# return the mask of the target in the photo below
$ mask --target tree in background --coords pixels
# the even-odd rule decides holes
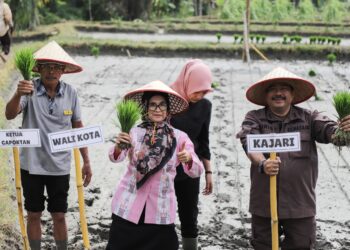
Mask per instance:
[[[10,0],[9,4],[13,13],[15,26],[19,29],[28,29],[32,30],[36,28],[39,23],[39,21],[38,4],[42,1],[38,0]]]
[[[311,0],[301,0],[301,1],[297,9],[297,13],[298,20],[314,20],[316,15],[316,10]]]
[[[340,22],[343,20],[344,12],[345,7],[343,3],[342,3],[337,0],[328,0],[326,4],[324,5],[322,9],[323,15],[323,20],[329,23],[334,22]]]

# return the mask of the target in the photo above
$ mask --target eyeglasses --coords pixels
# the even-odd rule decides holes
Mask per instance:
[[[167,104],[164,102],[159,103],[161,104],[151,103],[148,105],[148,109],[151,111],[156,111],[158,107],[160,111],[166,111],[167,109]]]
[[[39,67],[44,70],[49,71],[49,70],[52,71],[50,70],[55,71],[62,71],[66,68],[65,67],[64,65],[56,64],[39,64]]]

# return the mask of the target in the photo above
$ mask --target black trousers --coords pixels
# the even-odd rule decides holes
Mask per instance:
[[[181,233],[182,237],[189,238],[196,238],[198,235],[197,219],[198,215],[198,201],[200,185],[200,178],[192,178],[186,175],[183,170],[182,166],[177,166],[177,175],[175,179],[175,189],[178,205],[178,211],[179,217],[181,224]]]
[[[109,236],[108,244],[105,250],[174,250],[178,250],[179,245],[177,236],[174,224],[165,225],[147,224],[144,223],[144,212],[138,224],[135,224],[113,214],[112,217],[112,224],[110,229]]]
[[[11,40],[10,31],[7,31],[7,32],[4,36],[0,37],[0,41],[2,46],[2,51],[3,51],[5,55],[9,54],[10,50]]]

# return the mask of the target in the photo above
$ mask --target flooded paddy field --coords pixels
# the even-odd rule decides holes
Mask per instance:
[[[329,116],[336,120],[336,112],[332,105],[332,96],[336,91],[350,89],[350,63],[329,65],[325,62],[309,61],[257,61],[249,65],[237,60],[207,58],[203,60],[212,68],[215,82],[220,82],[220,87],[207,97],[213,102],[212,120],[210,128],[210,145],[212,152],[212,163],[214,186],[214,193],[209,196],[200,195],[200,205],[199,224],[200,230],[199,241],[203,250],[217,250],[250,249],[250,216],[248,209],[250,182],[250,164],[235,135],[239,131],[242,120],[249,110],[260,108],[246,101],[245,92],[249,86],[275,67],[282,66],[291,71],[310,80],[315,83],[318,95],[321,99],[317,101],[313,98],[300,106],[323,111]],[[116,120],[115,105],[128,90],[138,87],[153,80],[160,80],[168,84],[175,80],[186,60],[182,58],[122,57],[105,56],[96,57],[74,56],[75,60],[85,68],[82,73],[62,76],[64,80],[73,85],[78,91],[83,114],[84,125],[102,125],[105,139],[105,144],[94,146],[89,149],[93,175],[91,185],[85,189],[86,213],[92,249],[105,249],[108,238],[109,227],[111,223],[111,200],[114,189],[125,169],[127,163],[115,164],[108,160],[108,151],[119,131]],[[326,250],[341,250],[350,249],[350,152],[347,147],[339,152],[334,146],[318,144],[319,160],[319,175],[317,187],[317,249]],[[79,214],[74,167],[72,165],[70,188],[68,219],[70,249],[83,249],[82,240],[79,223]],[[52,222],[46,211],[43,223],[43,241],[46,250],[53,247]],[[21,119],[19,118],[7,126],[13,128],[19,124]],[[312,69],[317,73],[312,79],[307,74]],[[179,224],[177,219],[177,229]]]

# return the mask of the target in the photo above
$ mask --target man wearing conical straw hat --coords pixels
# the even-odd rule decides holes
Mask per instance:
[[[69,187],[69,177],[71,161],[71,152],[67,151],[55,153],[51,153],[47,133],[83,127],[79,102],[76,90],[71,86],[60,79],[63,74],[74,73],[82,71],[82,67],[77,64],[56,42],[52,41],[35,53],[34,57],[36,64],[32,71],[40,73],[40,78],[35,78],[30,81],[23,80],[19,82],[15,93],[6,106],[6,119],[14,119],[18,114],[23,113],[22,128],[40,128],[41,148],[24,148],[21,152],[21,176],[25,201],[25,208],[28,214],[28,220],[27,225],[29,242],[32,250],[39,250],[41,243],[41,218],[42,212],[45,208],[45,200],[47,200],[47,210],[51,213],[53,220],[53,233],[58,250],[67,249],[67,228],[65,218],[65,214],[67,210],[67,199]],[[87,148],[80,149],[84,164],[82,170],[85,187],[89,184],[92,175]],[[45,187],[47,192],[47,197],[43,196]]]
[[[282,68],[276,68],[262,79],[250,87],[245,94],[250,102],[265,107],[247,113],[243,122],[241,131],[237,134],[246,152],[247,148],[246,138],[248,134],[262,134],[296,132],[300,132],[301,142],[301,151],[280,153],[274,161],[267,155],[261,153],[246,153],[251,161],[251,185],[249,211],[252,215],[252,238],[251,242],[254,248],[259,250],[272,249],[270,199],[270,187],[269,183],[270,177],[277,177],[277,203],[278,219],[277,242],[281,240],[280,236],[285,235],[281,245],[281,249],[313,249],[315,241],[316,225],[315,217],[316,213],[316,204],[315,189],[318,173],[318,164],[316,142],[323,143],[331,143],[335,132],[338,127],[344,131],[350,131],[350,116],[345,117],[339,124],[317,111],[313,111],[296,106],[296,104],[306,101],[315,94],[315,86],[308,81]]]

